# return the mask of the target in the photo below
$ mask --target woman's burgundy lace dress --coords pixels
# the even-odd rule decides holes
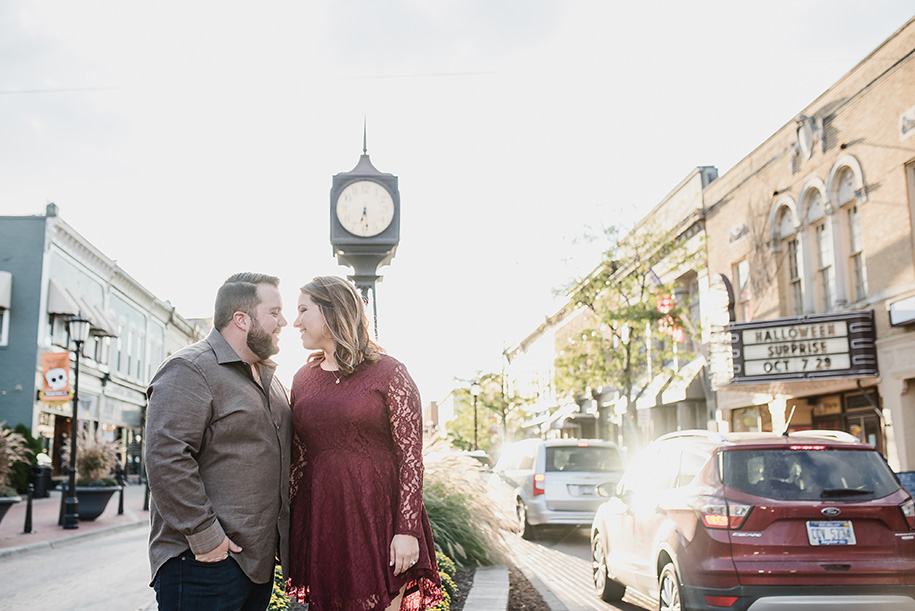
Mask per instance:
[[[309,611],[372,611],[385,609],[405,584],[407,588],[401,610],[418,611],[435,605],[442,597],[430,525],[422,501],[422,412],[419,391],[403,365],[392,357],[385,356],[377,363],[361,363],[352,375],[344,377],[338,372],[329,372],[310,362],[296,373],[292,386],[293,417],[296,435],[292,459],[290,570],[286,591],[299,602],[309,602]],[[389,563],[391,541],[395,534],[410,534],[419,540],[419,559],[411,569],[395,577]]]

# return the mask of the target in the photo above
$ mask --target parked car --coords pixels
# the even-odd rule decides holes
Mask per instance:
[[[915,502],[893,474],[883,457],[873,448],[842,432],[809,431],[780,435],[769,433],[713,433],[699,431],[670,434],[657,440],[633,461],[607,502],[600,507],[591,528],[595,590],[607,602],[621,599],[628,587],[655,600],[660,610],[723,611],[836,608],[845,611],[888,609],[899,611],[915,610]]]
[[[495,496],[509,508],[514,509],[519,531],[524,538],[534,539],[538,525],[557,524],[589,526],[595,513],[604,500],[597,493],[596,486],[609,482],[617,482],[623,471],[623,464],[618,447],[614,443],[598,440],[568,439],[547,440],[529,439],[514,443],[503,451],[493,470],[489,485]]]

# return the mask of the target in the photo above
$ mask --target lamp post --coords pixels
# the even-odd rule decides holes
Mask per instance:
[[[481,387],[478,381],[474,380],[471,385],[470,392],[472,397],[474,420],[474,426],[473,449],[478,450],[477,430],[478,432],[477,403],[478,397],[481,392]]]
[[[79,527],[78,503],[76,491],[76,464],[77,450],[79,383],[79,367],[83,344],[87,340],[91,323],[80,315],[67,319],[68,330],[71,341],[75,344],[75,368],[73,406],[70,435],[69,486],[68,494],[65,504],[65,509],[63,525],[63,529],[75,529]]]

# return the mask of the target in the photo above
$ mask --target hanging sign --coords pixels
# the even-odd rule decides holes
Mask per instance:
[[[873,376],[878,375],[873,314],[869,311],[827,314],[730,324],[727,328],[730,332],[734,365],[733,383],[784,380]]]
[[[55,404],[69,402],[72,398],[70,382],[70,352],[48,352],[42,354],[42,373],[45,386],[39,395],[40,400],[46,403]]]

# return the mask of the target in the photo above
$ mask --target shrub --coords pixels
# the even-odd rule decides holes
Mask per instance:
[[[19,461],[13,465],[13,473],[10,479],[9,485],[14,488],[20,494],[27,494],[30,480],[31,471],[33,467],[37,462],[35,457],[42,451],[42,446],[41,441],[31,436],[31,430],[23,424],[18,424],[13,430],[24,437],[25,442],[31,453],[30,457],[26,460]]]
[[[280,565],[275,565],[274,578],[272,594],[268,608],[269,611],[285,611],[291,609],[291,599],[285,593],[285,589],[282,574],[282,569]]]
[[[81,429],[77,435],[77,445],[76,468],[79,485],[88,486],[111,486],[116,485],[116,481],[106,476],[114,469],[117,462],[117,455],[120,445],[115,441],[110,442],[105,440],[102,431],[96,430],[93,434],[86,429]],[[62,458],[69,465],[70,443],[63,447]]]
[[[436,547],[451,558],[460,566],[476,566],[504,562],[507,556],[503,535],[510,530],[511,520],[488,498],[480,464],[472,458],[455,454],[444,454],[427,458],[425,474],[424,503],[428,513]]]
[[[5,423],[0,422],[0,497],[7,496],[16,496],[16,490],[10,486],[10,480],[13,473],[15,464],[21,462],[27,462],[31,453],[24,436],[5,427]]]

